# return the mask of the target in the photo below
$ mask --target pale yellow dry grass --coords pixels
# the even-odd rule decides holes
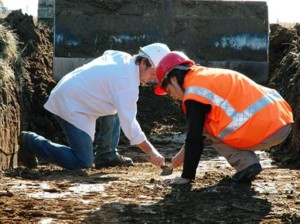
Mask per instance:
[[[0,25],[0,58],[6,60],[9,64],[13,64],[18,58],[19,54],[18,49],[18,39],[16,35],[10,30],[6,27],[2,25]]]

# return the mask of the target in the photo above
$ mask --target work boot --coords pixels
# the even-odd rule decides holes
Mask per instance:
[[[113,158],[109,159],[95,163],[95,168],[98,169],[107,167],[124,166],[132,166],[133,164],[133,162],[131,158],[122,156],[118,154]]]
[[[253,164],[243,170],[238,172],[232,176],[233,181],[240,183],[245,182],[250,182],[255,179],[255,178],[262,170],[262,168],[260,164],[258,163],[254,163],[256,164]]]
[[[26,137],[27,133],[26,131],[22,131],[19,137],[19,144],[18,159],[21,164],[28,168],[32,169],[37,167],[38,163],[36,158],[31,152],[26,144]]]

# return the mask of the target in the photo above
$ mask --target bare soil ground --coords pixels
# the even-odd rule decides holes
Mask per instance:
[[[279,168],[266,153],[260,152],[260,156],[264,170],[252,184],[235,184],[230,178],[234,171],[223,158],[216,155],[213,149],[207,146],[198,168],[197,182],[187,186],[172,187],[162,185],[161,180],[171,176],[160,176],[160,169],[150,164],[143,158],[143,154],[137,148],[123,146],[119,150],[124,154],[132,157],[135,162],[134,166],[119,168],[93,169],[81,171],[64,170],[54,166],[44,165],[34,170],[20,168],[7,171],[1,180],[0,193],[0,217],[1,223],[271,223],[300,223],[300,174],[298,170]],[[178,139],[161,136],[152,141],[168,159],[174,154],[181,144],[181,135]],[[171,177],[181,173],[181,169],[176,169]]]

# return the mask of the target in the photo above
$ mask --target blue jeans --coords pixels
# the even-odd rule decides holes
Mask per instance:
[[[42,158],[46,161],[60,166],[64,168],[71,169],[81,169],[88,168],[92,167],[93,163],[93,147],[92,140],[88,134],[69,123],[56,115],[56,118],[63,130],[68,142],[69,146],[67,146],[51,142],[51,141],[44,138],[45,137],[40,136],[33,132],[27,132],[23,139],[23,147],[28,147],[32,154],[38,157]]]
[[[113,158],[118,155],[117,148],[119,142],[120,132],[120,124],[119,119],[117,114],[113,114],[115,115],[110,115],[102,117],[97,118],[97,126],[98,130],[96,131],[95,140],[94,157],[95,164],[96,164],[101,161],[104,161],[109,160]]]

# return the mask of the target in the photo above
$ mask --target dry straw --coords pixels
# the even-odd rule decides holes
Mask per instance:
[[[2,59],[0,59],[0,81],[6,79],[10,77],[14,78],[14,73],[13,71],[6,61]]]
[[[0,58],[7,61],[10,64],[14,64],[18,58],[18,39],[16,35],[10,30],[9,29],[2,25],[0,25]]]

